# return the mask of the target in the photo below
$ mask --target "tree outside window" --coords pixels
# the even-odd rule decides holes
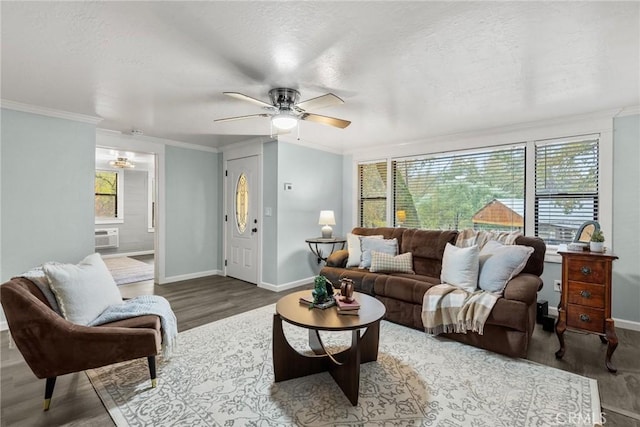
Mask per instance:
[[[108,218],[113,219],[118,218],[118,172],[112,171],[96,171],[95,176],[95,214],[96,218]]]

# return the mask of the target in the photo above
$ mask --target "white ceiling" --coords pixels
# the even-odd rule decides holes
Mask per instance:
[[[261,113],[260,107],[224,96],[222,91],[236,91],[267,101],[269,88],[283,86],[299,89],[303,100],[331,92],[344,99],[346,104],[311,112],[352,120],[352,125],[344,130],[307,122],[300,124],[301,140],[343,151],[384,144],[421,140],[428,137],[585,113],[640,104],[640,2],[301,2],[2,2],[2,56],[1,95],[3,99],[104,118],[98,127],[126,132],[133,128],[142,129],[146,135],[217,147],[271,131],[267,118],[239,122],[213,123],[214,118]]]

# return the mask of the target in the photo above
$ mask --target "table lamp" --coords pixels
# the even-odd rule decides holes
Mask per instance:
[[[322,228],[322,238],[332,238],[332,229],[330,225],[336,225],[334,213],[332,210],[321,210],[318,225],[324,225]]]

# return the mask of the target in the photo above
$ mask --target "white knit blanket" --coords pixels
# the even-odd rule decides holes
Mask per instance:
[[[428,289],[423,298],[422,317],[423,324],[427,333],[435,335],[443,333],[466,333],[467,329],[482,335],[484,326],[499,296],[482,290],[471,293],[452,285],[444,284],[439,284]]]
[[[93,326],[145,315],[155,315],[160,316],[162,332],[162,354],[165,359],[170,358],[171,354],[177,343],[177,320],[172,310],[168,301],[163,297],[155,295],[142,295],[110,306],[87,326]]]

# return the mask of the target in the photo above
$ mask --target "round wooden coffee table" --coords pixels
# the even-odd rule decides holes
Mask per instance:
[[[370,296],[354,292],[354,297],[360,304],[359,315],[339,315],[335,306],[323,310],[315,308],[310,310],[307,306],[299,302],[300,296],[309,296],[310,290],[290,294],[280,299],[277,303],[273,323],[273,356],[275,381],[278,382],[326,371],[328,371],[353,405],[357,405],[359,389],[360,364],[377,360],[379,337],[379,323],[385,314],[385,307],[381,302]],[[299,353],[287,342],[282,325],[283,320],[289,323],[309,330],[309,345],[314,354],[310,356]],[[327,351],[319,335],[319,331],[352,331],[351,347],[338,353],[332,354]],[[362,328],[368,329],[361,335]]]

